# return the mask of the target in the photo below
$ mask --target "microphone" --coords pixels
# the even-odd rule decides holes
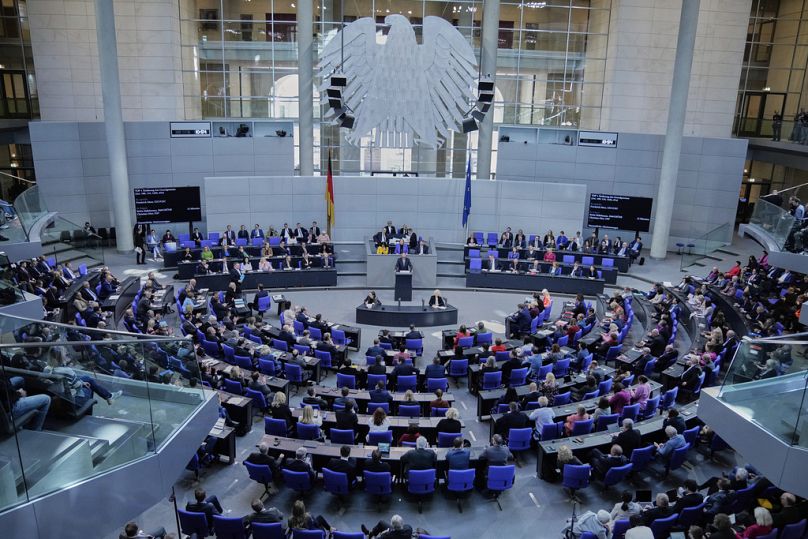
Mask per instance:
[[[422,305],[422,310],[426,310],[425,306],[425,302],[423,298],[421,299]]]

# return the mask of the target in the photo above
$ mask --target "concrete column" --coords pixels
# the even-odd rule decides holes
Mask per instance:
[[[465,178],[468,142],[468,135],[463,133],[455,133],[454,136],[452,158],[452,171],[451,176],[454,178]]]
[[[500,6],[499,0],[484,0],[481,41],[481,76],[495,80],[497,67],[498,29]],[[490,179],[491,173],[491,159],[493,128],[493,104],[479,127],[479,140],[477,156],[477,179]]]
[[[651,258],[662,259],[666,257],[679,168],[683,132],[687,107],[690,80],[700,5],[700,0],[683,0],[674,67],[670,101],[658,192],[654,203],[656,207],[651,247]]]
[[[312,88],[313,80],[313,4],[312,0],[299,0],[297,4],[297,39],[298,51],[299,121],[299,150],[300,176],[313,176],[313,92]]]
[[[132,235],[133,219],[130,203],[130,194],[124,128],[122,117],[117,46],[113,0],[95,0],[97,41],[105,125],[107,150],[109,162],[113,219],[117,233],[117,248],[121,253],[130,251],[134,248]]]

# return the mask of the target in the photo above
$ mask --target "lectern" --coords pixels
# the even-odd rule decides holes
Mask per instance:
[[[395,273],[395,281],[394,300],[399,301],[412,301],[412,271],[399,271]]]

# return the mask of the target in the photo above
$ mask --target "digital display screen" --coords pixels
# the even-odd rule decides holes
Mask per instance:
[[[590,193],[590,199],[587,226],[591,228],[598,228],[645,232],[649,230],[653,199],[652,198]]]
[[[139,188],[134,190],[135,210],[137,222],[143,224],[151,224],[201,221],[200,188],[191,187]]]

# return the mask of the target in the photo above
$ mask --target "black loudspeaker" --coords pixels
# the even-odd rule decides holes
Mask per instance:
[[[467,118],[463,120],[462,129],[463,133],[467,133],[472,132],[478,130],[478,127],[475,118]]]
[[[639,262],[638,262],[640,266],[644,265],[645,261],[645,259],[644,257],[640,257]]]
[[[330,82],[331,86],[340,87],[345,87],[347,84],[347,78],[343,75],[331,75]]]
[[[354,123],[356,119],[352,116],[347,114],[344,114],[340,119],[340,127],[349,128],[347,129],[353,128]]]
[[[471,112],[471,116],[479,122],[481,122],[484,120],[485,114],[482,112],[475,110]]]
[[[494,82],[492,81],[488,81],[482,80],[478,82],[478,91],[483,92],[492,92],[493,94],[494,88]]]
[[[333,88],[329,87],[328,89],[327,87],[327,94],[328,98],[332,98],[341,99],[342,95],[341,94],[341,90],[338,88]]]
[[[328,99],[329,107],[335,109],[341,109],[342,107],[342,100],[340,99],[330,98]]]

